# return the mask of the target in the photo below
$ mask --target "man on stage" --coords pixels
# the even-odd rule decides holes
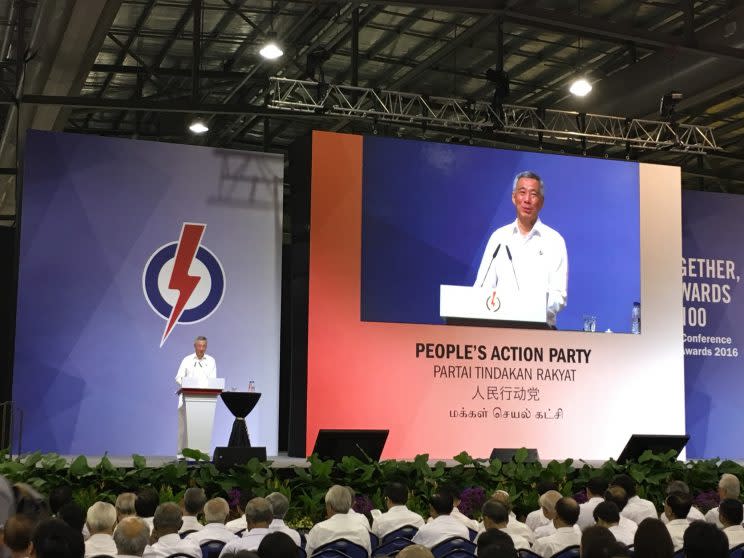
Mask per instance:
[[[516,176],[513,183],[512,200],[516,210],[516,221],[496,230],[489,239],[473,286],[495,288],[502,292],[535,292],[542,296],[543,288],[546,296],[546,321],[551,326],[555,326],[557,313],[566,306],[568,261],[565,241],[558,232],[542,223],[538,215],[544,204],[544,183],[538,175],[531,171],[523,171]]]
[[[217,377],[216,367],[216,363],[214,358],[206,354],[207,344],[207,337],[200,336],[195,339],[194,346],[195,352],[184,357],[179,367],[175,380],[181,386],[183,383],[184,378],[195,379],[201,383],[206,387],[208,379],[213,379]],[[179,456],[183,447],[187,447],[186,430],[185,409],[182,395],[179,398],[179,425],[178,448]]]

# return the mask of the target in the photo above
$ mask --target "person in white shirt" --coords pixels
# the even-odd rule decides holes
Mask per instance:
[[[509,521],[506,527],[501,530],[511,535],[517,535],[526,539],[531,546],[534,542],[534,534],[530,528],[524,523],[518,521],[512,510],[509,494],[503,490],[497,490],[492,494],[492,499],[501,503],[506,507],[509,512]],[[482,525],[479,531],[483,530]],[[537,510],[542,514],[541,510]]]
[[[666,494],[667,496],[674,492],[682,492],[686,494],[691,495],[689,487],[685,482],[678,480],[673,480],[667,485]],[[699,520],[704,520],[704,514],[693,505],[690,509],[690,511],[687,517],[688,522]],[[659,518],[664,524],[668,523],[668,519],[665,513],[662,511]]]
[[[515,549],[530,549],[530,543],[526,538],[514,533],[510,533],[505,530],[509,522],[509,510],[501,503],[493,499],[484,502],[482,508],[483,525],[486,531],[494,529],[502,530],[512,539]],[[476,543],[480,541],[480,538],[483,533],[479,533]]]
[[[555,533],[536,540],[532,551],[546,558],[550,558],[554,554],[570,546],[580,545],[581,531],[575,525],[579,515],[579,506],[573,498],[563,497],[555,503],[555,517],[552,522],[555,528]]]
[[[684,554],[685,558],[729,558],[729,553],[728,542],[724,533],[714,525],[704,521],[696,521],[691,523],[685,532],[684,537]]]
[[[371,531],[371,528],[369,520],[365,515],[358,512],[353,509],[354,501],[355,503],[356,494],[355,490],[350,486],[343,487],[349,492],[352,502],[352,506],[348,512],[349,516],[356,521],[357,521],[369,531]]]
[[[621,515],[633,521],[638,525],[644,518],[658,518],[658,514],[656,508],[653,503],[648,500],[640,498],[636,493],[636,483],[630,476],[623,474],[614,476],[609,486],[619,486],[624,489],[628,497],[628,503],[621,511]]]
[[[206,502],[203,507],[203,511],[206,524],[200,529],[186,536],[185,539],[194,542],[200,546],[209,541],[220,541],[224,543],[234,540],[238,538],[234,533],[225,526],[225,521],[229,513],[229,505],[224,498],[215,498]]]
[[[740,545],[744,543],[744,527],[741,525],[744,520],[744,511],[742,503],[738,500],[730,499],[725,499],[719,503],[719,520],[723,526],[723,531],[726,535],[728,540],[730,549]]]
[[[584,503],[580,504],[580,515],[577,524],[582,531],[595,523],[593,515],[594,508],[600,503],[604,501],[604,494],[608,487],[608,483],[603,477],[591,477],[587,483],[585,491],[588,500]]]
[[[207,338],[203,336],[199,336],[195,338],[194,347],[195,352],[183,358],[179,366],[175,379],[176,383],[181,386],[185,378],[195,379],[201,383],[206,387],[208,379],[212,379],[217,377],[217,373],[216,362],[214,358],[206,354],[207,344]],[[187,446],[185,420],[185,409],[183,401],[183,397],[179,397],[179,405],[178,403],[179,417],[178,450],[180,455],[181,450]]]
[[[118,495],[114,504],[117,512],[117,523],[126,517],[136,516],[137,514],[134,504],[135,504],[136,496],[133,492],[126,492]]]
[[[724,473],[721,477],[718,484],[718,495],[721,500],[728,499],[740,500],[740,491],[741,491],[739,479],[735,475],[728,473]],[[714,523],[717,527],[722,528],[722,524],[719,519],[719,511],[717,507],[708,511],[705,515],[705,522]]]
[[[10,551],[11,558],[26,558],[30,556],[32,548],[31,543],[31,539],[34,528],[34,524],[32,520],[23,515],[11,515],[4,524],[3,537],[3,542]]]
[[[471,519],[461,512],[458,507],[461,502],[460,496],[462,491],[460,488],[453,485],[442,485],[437,491],[441,493],[445,491],[449,492],[453,501],[453,508],[450,516],[454,519],[458,520],[470,530],[477,532],[480,526],[477,520]]]
[[[364,548],[369,555],[371,551],[371,541],[369,532],[360,522],[349,516],[348,512],[352,505],[351,495],[345,487],[338,485],[333,485],[327,492],[325,496],[325,506],[328,519],[318,523],[311,529],[307,536],[305,549],[307,556],[311,556],[320,547],[339,539],[343,538]]]
[[[273,492],[266,496],[272,508],[273,516],[273,520],[269,526],[269,530],[282,532],[286,534],[292,539],[296,546],[301,546],[301,538],[299,532],[288,527],[284,521],[284,517],[289,509],[289,501],[286,496],[278,492]]]
[[[86,525],[91,536],[85,541],[85,558],[89,558],[93,556],[104,555],[113,556],[117,551],[112,535],[117,521],[117,515],[115,507],[110,503],[98,501],[89,507],[86,514]]]
[[[529,513],[526,518],[525,523],[528,528],[533,532],[539,527],[550,524],[552,520],[547,518],[544,514],[542,509],[540,508]],[[536,489],[540,497],[548,491],[557,491],[557,486],[554,482],[543,481],[538,483]]]
[[[460,537],[469,540],[469,532],[467,527],[460,521],[451,516],[453,510],[454,504],[451,492],[443,490],[433,494],[429,499],[429,509],[432,520],[421,527],[412,540],[416,544],[420,544],[431,549],[439,543],[451,537]]]
[[[667,496],[664,505],[664,513],[669,521],[666,525],[672,539],[675,553],[683,547],[683,543],[684,533],[690,524],[687,519],[692,502],[690,495],[682,492],[674,492]]]
[[[540,496],[539,501],[543,515],[548,519],[548,523],[537,528],[534,533],[535,540],[554,534],[556,530],[553,520],[556,518],[555,504],[563,497],[561,493],[554,490],[550,490]],[[576,529],[580,535],[580,530],[577,526]]]
[[[610,501],[602,501],[594,508],[593,515],[595,521],[597,525],[607,528],[613,535],[617,541],[627,546],[633,545],[634,541],[635,530],[629,530],[620,525],[620,512],[616,504]]]
[[[169,501],[158,506],[153,517],[153,531],[152,535],[156,542],[148,546],[143,553],[143,558],[166,558],[174,554],[182,553],[193,558],[202,558],[202,553],[200,547],[192,541],[183,540],[178,533],[183,523],[181,508],[176,504]]]
[[[382,541],[386,535],[402,527],[409,525],[418,529],[424,525],[424,519],[418,514],[408,509],[406,505],[408,500],[409,490],[404,484],[397,482],[391,482],[386,485],[383,493],[387,511],[375,517],[372,526],[372,532]]]
[[[153,531],[153,521],[154,515],[159,503],[159,494],[152,486],[145,486],[138,491],[135,500],[134,505],[137,516],[143,519],[143,520],[148,526],[151,532]]]
[[[258,497],[250,500],[247,504],[245,510],[247,529],[243,534],[241,538],[234,539],[230,541],[224,546],[220,556],[233,555],[243,550],[254,551],[257,549],[263,537],[271,532],[269,526],[273,520],[273,513],[271,505],[267,499]]]
[[[198,487],[191,487],[185,491],[182,504],[183,518],[183,524],[178,534],[189,533],[200,530],[204,527],[198,520],[198,515],[202,513],[205,504],[207,499],[204,490]]]
[[[567,293],[568,261],[565,241],[558,232],[542,223],[538,216],[544,204],[544,183],[538,175],[530,170],[515,175],[512,191],[512,201],[516,210],[516,220],[492,233],[488,242],[474,283],[475,287],[494,288],[503,292],[517,292],[532,284],[541,290],[541,295],[546,302],[546,316],[548,325],[555,326],[557,313],[566,306]]]
[[[631,532],[634,537],[639,525],[621,514],[628,502],[628,498],[627,494],[623,488],[619,486],[610,486],[605,494],[605,500],[614,503],[620,512],[620,517],[619,526],[622,530]]]
[[[135,516],[129,516],[121,519],[114,531],[113,537],[116,547],[116,555],[119,558],[134,557],[142,557],[145,549],[147,547],[150,535],[150,528],[142,519]]]

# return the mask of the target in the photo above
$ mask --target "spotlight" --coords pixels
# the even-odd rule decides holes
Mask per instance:
[[[493,68],[486,71],[486,78],[489,82],[493,83],[495,87],[494,94],[494,99],[506,100],[510,93],[510,83],[508,74],[501,69]]]
[[[581,77],[574,80],[571,84],[569,89],[570,93],[574,95],[579,97],[583,97],[592,91],[592,86],[585,78]]]
[[[668,119],[672,119],[678,102],[682,100],[684,96],[680,91],[671,91],[662,96],[660,102],[659,113],[662,118]]]
[[[306,73],[309,79],[312,79],[320,82],[324,82],[324,77],[323,64],[330,59],[331,54],[324,45],[319,45],[307,54],[306,63]],[[316,80],[316,72],[320,74]]]
[[[196,135],[200,135],[206,133],[209,129],[205,122],[201,119],[194,119],[189,126],[189,130]]]
[[[281,57],[284,53],[282,49],[277,41],[275,33],[267,33],[267,41],[264,45],[259,51],[259,54],[264,58],[269,60],[273,60]]]

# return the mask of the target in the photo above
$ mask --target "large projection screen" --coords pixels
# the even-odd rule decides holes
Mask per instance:
[[[319,429],[391,429],[383,458],[407,458],[420,453],[447,459],[463,451],[486,458],[494,447],[536,447],[543,458],[604,459],[618,455],[631,433],[683,434],[685,425],[681,298],[680,173],[677,167],[606,161],[441,144],[317,132],[313,134],[308,342],[307,449],[311,448]],[[514,218],[510,183],[497,174],[512,175],[528,166],[546,179],[545,206],[539,216],[565,236],[569,261],[567,306],[558,316],[557,331],[443,325],[431,311],[438,303],[432,285],[455,280],[471,286],[490,232]],[[438,274],[429,260],[448,261],[460,262],[459,272],[429,281],[425,273]],[[642,332],[630,335],[632,303],[642,302]],[[418,233],[422,248],[432,256],[421,258],[406,256],[407,245]],[[597,332],[582,332],[581,316],[588,311],[596,315]],[[386,188],[392,197],[375,209],[373,188]],[[375,236],[374,219],[388,221],[383,236]],[[439,173],[451,173],[451,186],[438,184]],[[425,167],[415,158],[417,149],[430,160]],[[441,219],[441,206],[451,207],[450,218]],[[399,171],[403,175],[393,189],[388,183]],[[420,230],[436,231],[428,244]],[[409,205],[406,210],[395,209],[393,200]],[[419,188],[418,194],[406,197],[406,188]],[[413,233],[405,215],[418,222]],[[370,166],[371,161],[381,161],[387,168]]]

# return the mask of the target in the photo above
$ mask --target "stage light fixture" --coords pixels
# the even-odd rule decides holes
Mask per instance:
[[[671,91],[662,96],[660,102],[659,113],[662,118],[670,120],[673,118],[678,102],[682,100],[684,96],[680,91]]]
[[[191,122],[189,126],[189,130],[194,134],[199,135],[206,133],[209,129],[204,120],[199,118],[197,118]]]
[[[570,93],[574,95],[579,97],[583,97],[592,91],[592,86],[587,79],[583,77],[579,77],[572,82],[569,89]]]
[[[282,56],[284,53],[278,42],[274,33],[269,33],[267,36],[267,41],[264,45],[259,51],[259,54],[264,58],[270,60],[274,60]]]

